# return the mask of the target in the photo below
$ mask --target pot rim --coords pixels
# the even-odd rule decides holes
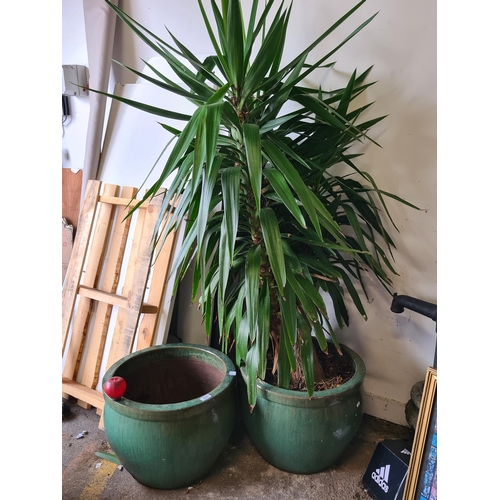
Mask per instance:
[[[307,391],[301,391],[281,388],[268,383],[260,379],[257,380],[257,392],[259,397],[282,404],[290,406],[323,406],[327,400],[331,400],[348,394],[358,389],[361,385],[366,374],[366,365],[360,356],[354,350],[340,343],[343,353],[349,355],[354,364],[355,372],[352,378],[345,383],[335,388],[319,391],[315,391],[312,397],[309,397]],[[244,366],[242,364],[240,371],[246,385],[248,377]]]
[[[171,351],[182,349],[193,352],[193,354],[200,353],[209,354],[209,358],[202,360],[210,365],[210,356],[220,361],[211,364],[219,369],[221,361],[225,366],[225,375],[223,380],[211,391],[201,397],[177,403],[163,404],[150,404],[134,401],[124,397],[117,400],[110,399],[103,390],[102,392],[106,405],[123,414],[133,412],[136,419],[139,413],[147,420],[151,419],[160,415],[165,416],[166,412],[172,416],[182,411],[184,416],[187,409],[195,415],[213,405],[221,398],[228,387],[235,383],[236,373],[234,364],[226,354],[211,347],[196,344],[184,343],[171,343],[150,347],[130,354],[115,362],[106,372],[102,380],[102,387],[110,377],[114,376],[117,370],[131,359],[164,350]]]

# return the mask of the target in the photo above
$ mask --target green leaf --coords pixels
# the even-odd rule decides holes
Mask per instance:
[[[304,227],[306,227],[306,223],[295,198],[288,186],[284,177],[279,170],[271,168],[267,168],[262,171],[273,188],[280,197],[283,203],[299,223]]]
[[[310,327],[306,320],[300,315],[298,317],[298,326],[300,334],[300,353],[302,362],[302,366],[308,394],[309,397],[312,397],[314,393],[314,363],[313,350],[314,348],[312,340]]]
[[[179,253],[176,256],[172,265],[169,277],[176,276],[184,261],[189,257],[189,253],[196,236],[196,227],[192,226],[184,237]],[[177,288],[180,278],[177,278],[176,281],[176,288]]]
[[[303,264],[307,265],[308,268],[312,269],[321,273],[325,278],[329,278],[331,280],[335,280],[338,278],[342,278],[342,274],[331,264],[325,256],[323,259],[318,251],[314,256],[302,254],[301,253],[298,257]]]
[[[327,123],[341,130],[353,134],[348,129],[348,122],[342,121],[329,111],[333,108],[328,108],[322,101],[312,96],[304,94],[298,94],[294,96],[294,100],[300,104],[302,104],[309,113],[314,113],[317,119],[320,118]]]
[[[207,100],[206,105],[208,107],[216,105],[224,103],[223,102],[223,100],[227,93],[229,88],[230,88],[230,84],[228,83],[219,88],[216,92],[214,92],[212,96]],[[219,109],[217,109],[217,113],[221,113]]]
[[[243,126],[243,138],[245,149],[251,184],[255,200],[257,212],[257,216],[260,212],[261,191],[262,173],[262,165],[261,144],[260,133],[258,125],[245,123]]]
[[[286,37],[289,19],[290,19],[291,9],[289,8],[285,13],[282,24],[278,26],[281,32],[281,36],[277,40],[278,45],[274,45],[274,59],[271,67],[269,73],[271,77],[277,74],[280,68],[283,54],[284,48],[286,41]]]
[[[285,334],[280,337],[281,346],[285,345],[286,350],[289,357],[289,363],[292,370],[296,371],[296,361],[292,346],[297,342],[297,321],[296,296],[291,285],[287,282],[284,292],[284,296],[279,298],[282,323],[282,332]]]
[[[243,281],[238,284],[239,288],[238,297],[235,304],[236,311],[235,320],[235,328],[236,336],[238,336],[240,331],[241,325],[243,320],[244,312],[243,314],[246,292],[246,288]]]
[[[257,344],[253,344],[248,351],[245,362],[245,366],[248,377],[247,385],[247,389],[248,401],[250,408],[251,413],[256,404],[257,392],[258,364],[259,366],[259,353]]]
[[[200,300],[202,307],[203,314],[205,326],[206,337],[209,338],[211,334],[212,320],[212,298],[211,294],[207,294],[204,299],[205,300]]]
[[[235,360],[238,367],[241,365],[241,361],[245,361],[248,353],[249,334],[249,330],[247,316],[245,313],[242,318],[238,328],[236,330],[236,356]]]
[[[257,329],[259,295],[260,264],[261,256],[261,245],[254,245],[249,251],[247,255],[245,267],[245,276],[246,306],[250,339],[254,342]]]
[[[226,288],[228,280],[231,263],[229,252],[229,248],[227,240],[226,224],[222,224],[221,227],[219,253],[219,266],[218,309],[218,314],[219,328],[221,335],[223,335],[224,329],[225,312],[224,301],[225,303]]]
[[[314,113],[317,121],[321,120],[332,127],[341,131],[350,141],[359,140],[362,136],[379,147],[381,146],[368,136],[364,132],[354,125],[353,121],[349,121],[334,108],[317,98],[304,93],[295,93],[292,99],[304,106],[304,111],[310,114]]]
[[[198,251],[200,251],[203,240],[211,207],[212,196],[220,165],[223,158],[219,158],[208,172],[205,169],[202,173],[202,180],[199,215],[196,222],[197,224],[197,241]]]
[[[334,345],[339,353],[340,354],[342,354],[342,350],[335,333],[331,325],[327,320],[326,324],[328,332],[331,338],[331,340]]]
[[[297,280],[297,276],[300,275],[295,275],[288,266],[286,267],[287,273],[287,279],[296,295],[298,302],[311,322],[317,320],[317,314],[316,307],[313,302],[309,297],[300,284]]]
[[[206,159],[206,147],[207,143],[206,138],[206,108],[202,107],[200,110],[200,117],[198,121],[198,125],[194,145],[194,154],[191,183],[191,196],[195,196],[197,187],[201,176],[201,171]]]
[[[232,77],[232,81],[236,88],[241,88],[243,79],[244,49],[244,38],[240,5],[239,0],[229,0],[229,3],[227,13],[227,38],[229,42],[227,48],[228,52],[227,57],[229,67]]]
[[[295,67],[295,66],[305,55],[309,55],[317,45],[318,45],[354,13],[367,0],[362,0],[330,27],[309,46],[277,74],[277,78],[281,79],[284,73]],[[304,80],[310,73],[319,68],[322,63],[328,59],[360,31],[373,20],[376,15],[375,14],[359,26],[345,38],[342,42],[313,64],[309,65],[309,69],[300,75],[300,79]],[[298,81],[293,84],[298,85]]]
[[[164,58],[168,63],[172,69],[179,77],[186,84],[200,95],[208,96],[210,92],[210,87],[200,82],[188,67],[184,65],[167,50],[169,45],[131,17],[119,7],[108,0],[106,0],[107,4],[128,27],[133,30],[136,35],[154,51]]]
[[[167,110],[167,109],[152,106],[139,102],[118,96],[118,95],[111,94],[93,89],[88,89],[95,93],[103,95],[111,98],[117,101],[121,102],[139,110],[145,112],[166,118],[177,120],[187,121],[193,116]]]
[[[237,309],[238,305],[238,300],[234,301],[227,299],[225,306],[227,312],[224,324],[224,331],[221,340],[221,350],[226,353],[228,352],[228,342],[233,325],[235,323],[238,313]]]
[[[241,104],[245,103],[248,97],[254,94],[261,83],[266,74],[272,66],[276,56],[275,48],[281,46],[281,39],[284,35],[283,31],[283,27],[286,17],[286,11],[282,16],[278,17],[278,13],[265,38],[260,49],[248,71],[243,86]]]
[[[321,240],[318,236],[314,234],[308,233],[306,238],[301,237],[297,237],[292,234],[288,235],[288,239],[292,241],[301,242],[315,247],[329,249],[333,251],[345,252],[353,255],[361,253],[367,253],[367,252],[349,247],[347,243],[344,245],[339,245],[332,243],[326,243]]]
[[[116,464],[121,465],[121,463],[119,459],[113,454],[102,452],[95,452],[95,455],[98,457],[108,461],[112,462]]]
[[[343,207],[348,218],[350,224],[354,231],[356,235],[357,240],[362,250],[368,251],[364,239],[362,230],[357,217],[354,211],[350,205],[345,204]]]
[[[267,360],[267,353],[269,344],[270,332],[270,303],[269,288],[267,280],[265,280],[261,288],[259,300],[258,317],[258,325],[256,342],[259,352],[258,377],[263,380],[265,379]]]
[[[264,140],[262,144],[272,163],[279,169],[290,186],[295,192],[299,199],[300,199],[318,234],[321,234],[321,231],[317,214],[312,198],[310,189],[304,182],[295,168],[278,147],[270,141]]]
[[[132,68],[116,60],[112,59],[113,62],[125,68],[145,80],[168,92],[182,96],[189,100],[198,104],[202,103],[205,101],[197,97],[191,92],[186,90],[171,80],[166,77],[155,68],[151,64],[144,60],[141,61],[158,76],[164,81],[160,81],[146,74]]]
[[[279,90],[268,98],[266,102],[267,106],[263,121],[265,123],[269,126],[269,120],[275,120],[283,106],[288,99],[291,91],[293,90],[295,86],[302,78],[300,74],[306,60],[307,54],[305,54],[301,60],[300,59],[288,77]]]
[[[229,81],[230,72],[228,64],[226,59],[217,41],[211,26],[212,26],[212,22],[208,17],[205,10],[203,5],[202,0],[198,0],[198,4],[204,20],[205,26],[209,35],[212,45],[217,55],[217,62],[219,63],[221,71]],[[212,2],[212,8],[214,8],[214,4]]]
[[[366,321],[367,316],[358,294],[352,282],[346,272],[339,268],[339,270],[342,274],[344,283],[348,290],[355,305],[359,312]]]
[[[232,167],[225,169],[222,173],[221,180],[223,196],[224,215],[223,222],[227,239],[229,261],[229,265],[232,265],[233,257],[239,218],[239,191],[241,171],[241,167]]]
[[[171,31],[167,29],[169,34],[177,46],[180,50],[180,52],[168,45],[170,49],[185,58],[198,72],[196,76],[197,80],[203,83],[207,80],[213,85],[217,86],[221,86],[223,85],[221,81],[212,71],[213,68],[216,62],[213,56],[209,56],[202,62],[190,51],[173,35]]]
[[[265,25],[270,11],[273,6],[275,0],[266,0],[265,4],[264,9],[258,21],[253,34],[254,39],[257,37],[261,30],[265,30]],[[276,17],[278,17],[281,11],[283,6],[283,1],[277,11]],[[260,0],[254,0],[256,4]]]
[[[286,279],[285,263],[282,244],[278,221],[274,212],[273,209],[269,207],[261,210],[261,219],[262,231],[266,247],[266,251],[269,258],[270,265],[280,293],[283,296]]]
[[[198,108],[194,113],[182,131],[173,148],[168,158],[165,166],[157,182],[162,184],[170,174],[177,166],[184,154],[188,151],[197,132],[199,123],[203,116],[203,108]]]
[[[253,45],[254,35],[253,31],[254,31],[255,22],[258,6],[258,0],[253,0],[252,5],[251,13],[247,25],[247,30],[244,51],[244,66],[245,68],[249,60],[251,54],[251,50]]]
[[[278,386],[281,388],[288,389],[290,386],[290,371],[291,369],[289,360],[291,355],[288,352],[288,350],[292,350],[292,357],[293,355],[293,349],[289,343],[287,338],[280,338],[280,346],[278,356]],[[294,361],[296,359],[293,357]]]
[[[327,352],[328,348],[324,330],[323,329],[322,322],[320,321],[316,321],[312,323],[312,325],[313,329],[320,348],[325,352]],[[321,321],[321,316],[319,318]]]
[[[296,281],[303,291],[322,313],[327,317],[327,313],[326,306],[322,297],[312,282],[308,279],[300,275],[294,275]]]
[[[217,27],[219,40],[221,49],[224,56],[227,67],[229,71],[226,75],[227,80],[233,83],[230,71],[229,64],[227,60],[228,49],[227,28],[227,11],[228,1],[224,0],[222,7],[224,9],[222,13],[219,9],[215,0],[210,0],[213,15],[215,19],[215,23]]]
[[[293,251],[291,246],[287,240],[282,241],[286,263],[295,274],[303,274],[303,269],[301,263],[298,258],[295,252]]]

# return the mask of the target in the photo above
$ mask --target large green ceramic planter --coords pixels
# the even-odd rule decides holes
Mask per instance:
[[[115,401],[104,395],[104,427],[110,446],[123,465],[137,481],[149,487],[161,489],[174,489],[187,486],[200,479],[209,472],[227,443],[234,426],[236,412],[235,369],[231,360],[224,354],[210,347],[188,344],[167,344],[142,350],[125,357],[113,365],[104,376],[103,383],[112,376],[121,376],[127,381],[127,388],[123,397]]]
[[[248,378],[244,367],[240,369],[244,383],[240,384],[240,399],[245,427],[257,449],[264,459],[274,466],[282,470],[295,473],[307,474],[320,472],[332,466],[348,445],[360,427],[363,415],[362,384],[366,371],[364,362],[355,352],[343,345],[343,353],[351,358],[355,367],[355,374],[348,382],[339,387],[324,391],[317,391],[310,400],[306,392],[281,389],[262,381],[258,381],[257,392],[257,402],[252,414],[249,410],[246,387]]]

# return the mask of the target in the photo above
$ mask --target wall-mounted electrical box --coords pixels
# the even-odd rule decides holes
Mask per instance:
[[[68,96],[75,96],[88,95],[88,91],[86,88],[88,85],[88,80],[87,67],[80,65],[62,65],[62,94]]]

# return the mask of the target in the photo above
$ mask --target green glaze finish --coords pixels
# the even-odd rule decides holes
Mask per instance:
[[[246,383],[248,379],[245,369],[241,367],[240,372],[245,383],[240,384],[240,398],[245,426],[254,444],[264,459],[277,468],[288,472],[306,474],[320,472],[332,466],[342,453],[358,431],[363,415],[362,385],[366,371],[364,362],[355,352],[343,345],[342,351],[351,358],[355,365],[355,374],[347,383],[334,389],[316,392],[310,400],[306,392],[281,389],[259,380],[257,391],[257,404],[251,414],[247,400]]]
[[[110,446],[123,465],[137,481],[149,487],[161,489],[174,489],[189,486],[209,472],[226,445],[233,429],[236,415],[236,385],[234,364],[226,355],[212,348],[189,344],[167,344],[142,350],[125,357],[113,365],[104,376],[103,383],[112,376],[122,376],[127,382],[126,394],[116,402],[105,395],[104,426]],[[186,387],[176,392],[187,395],[188,400],[168,403],[170,386],[178,389],[186,379]],[[176,366],[175,372],[169,372],[171,366]],[[147,403],[148,397],[154,403]]]

